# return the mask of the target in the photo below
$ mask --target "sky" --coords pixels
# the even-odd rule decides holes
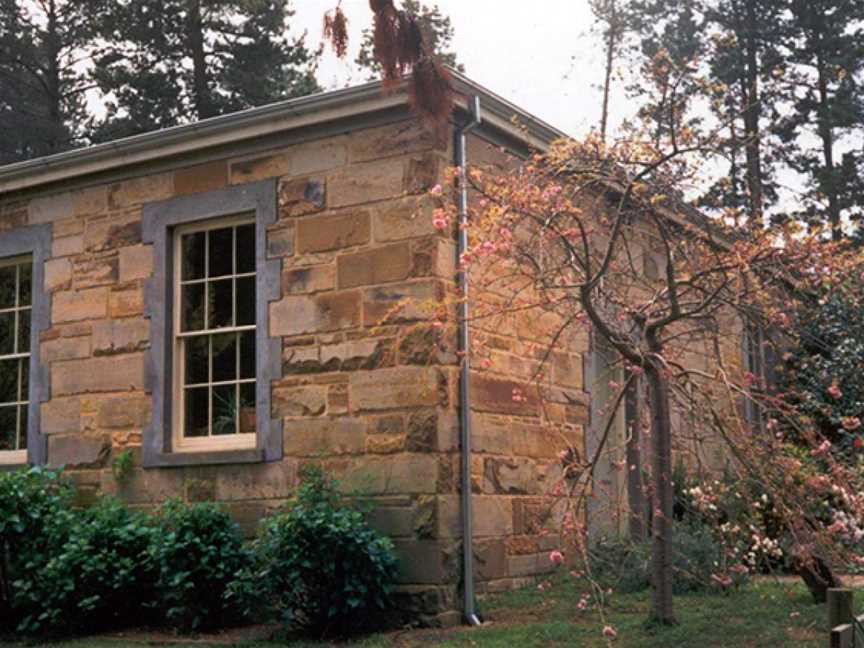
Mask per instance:
[[[587,0],[535,0],[531,3],[506,0],[425,0],[426,4],[439,6],[442,13],[450,16],[455,32],[454,49],[468,77],[495,93],[569,134],[576,136],[584,135],[599,123],[603,69],[602,47],[596,35],[592,34],[592,16]],[[350,63],[356,55],[362,30],[372,23],[368,0],[342,0],[343,9],[349,21],[350,49],[346,61],[340,61],[328,50],[319,67],[319,82],[329,89],[362,82],[365,77],[352,72]],[[292,30],[295,34],[307,31],[309,45],[320,43],[323,14],[336,5],[337,0],[294,0],[295,14]],[[626,102],[622,91],[613,94],[611,123],[616,123],[626,115]]]

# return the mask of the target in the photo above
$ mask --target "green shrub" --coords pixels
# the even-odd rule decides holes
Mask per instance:
[[[69,483],[57,472],[35,467],[30,469],[0,473],[0,631],[9,631],[17,625],[22,615],[16,601],[16,582],[31,573],[39,571],[58,545],[67,538],[73,519],[71,505],[73,492]]]
[[[251,554],[244,546],[239,528],[223,510],[211,502],[188,505],[174,499],[163,506],[156,517],[156,529],[148,554],[158,572],[154,607],[158,618],[181,630],[202,630],[231,624],[240,620],[241,616],[236,606],[232,606],[224,595],[236,575],[249,567]]]
[[[30,570],[15,583],[16,605],[24,614],[17,631],[27,634],[85,633],[99,631],[141,621],[141,606],[153,598],[153,588],[156,575],[149,551],[154,535],[152,524],[145,516],[131,512],[113,498],[103,498],[92,508],[77,512],[68,526],[67,538],[51,550],[39,570]],[[55,513],[49,524],[57,524],[58,518]]]
[[[307,470],[295,499],[286,509],[265,521],[262,533],[255,546],[259,567],[237,586],[233,594],[250,596],[256,582],[263,587],[261,593],[279,614],[287,629],[302,629],[317,636],[344,636],[368,629],[378,621],[391,604],[390,596],[397,569],[392,542],[370,528],[362,511],[348,505],[339,493],[336,483],[317,470]]]

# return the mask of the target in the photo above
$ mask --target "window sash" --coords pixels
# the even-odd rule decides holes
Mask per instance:
[[[255,384],[257,378],[240,378],[239,355],[239,334],[237,344],[237,355],[235,373],[237,380],[213,381],[213,356],[212,345],[208,342],[208,383],[186,383],[186,345],[191,338],[243,333],[256,330],[258,324],[249,324],[210,328],[208,316],[209,303],[205,296],[204,329],[183,330],[182,287],[196,284],[203,285],[217,281],[231,281],[233,285],[232,298],[232,323],[237,321],[237,304],[236,285],[238,279],[257,277],[257,272],[235,273],[238,267],[236,232],[233,238],[232,253],[232,274],[209,277],[209,246],[205,237],[204,252],[204,278],[183,279],[182,237],[196,232],[208,232],[229,227],[235,229],[244,225],[257,225],[254,215],[224,217],[177,227],[173,233],[173,282],[174,286],[172,334],[173,364],[174,369],[172,394],[174,403],[172,422],[173,450],[179,452],[190,451],[243,449],[254,448],[256,444],[256,432],[240,433],[241,408],[239,401],[240,384]],[[185,436],[187,390],[207,387],[208,399],[208,435],[199,437]],[[221,435],[214,433],[213,388],[235,385],[234,393],[238,403],[236,407],[234,433]]]
[[[18,348],[20,337],[19,328],[23,313],[29,313],[32,327],[33,293],[32,279],[33,275],[33,259],[31,255],[21,255],[0,259],[0,268],[15,267],[14,305],[0,309],[0,314],[12,313],[14,316],[12,348],[17,350],[7,354],[0,354],[0,361],[17,360],[29,360],[31,354],[32,338],[30,342],[31,347],[24,351]],[[22,449],[22,441],[27,439],[28,431],[25,425],[26,417],[22,418],[22,408],[29,409],[30,397],[30,382],[32,378],[27,371],[28,384],[22,385],[23,378],[22,362],[15,362],[16,369],[15,386],[16,399],[0,403],[1,409],[14,408],[15,412],[14,450],[0,450],[0,465],[27,463],[28,453],[26,443]],[[20,300],[22,289],[22,277],[21,268],[26,265],[30,265],[30,303],[21,305]]]

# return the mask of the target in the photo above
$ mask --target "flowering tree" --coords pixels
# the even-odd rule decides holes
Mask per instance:
[[[723,448],[740,482],[753,485],[748,515],[718,521],[727,557],[712,578],[723,587],[732,584],[734,575],[754,569],[759,555],[776,558],[786,550],[817,596],[836,581],[831,565],[850,559],[864,519],[861,477],[836,455],[831,437],[800,404],[802,396],[793,388],[779,394],[766,385],[770,353],[800,342],[800,329],[772,339],[764,335],[786,325],[792,313],[828,293],[859,300],[863,265],[860,254],[791,227],[769,233],[735,230],[736,215],[708,219],[687,205],[684,193],[698,183],[699,165],[720,149],[710,134],[702,137],[682,123],[674,91],[658,110],[667,114],[662,134],[634,132],[610,144],[595,136],[583,142],[563,140],[508,172],[453,169],[452,183],[466,177],[475,195],[469,206],[470,246],[459,263],[472,282],[473,321],[555,322],[546,335],[544,365],[564,338],[588,329],[594,341],[610,346],[628,377],[613,387],[597,449],[585,457],[579,448],[563,448],[565,523],[590,576],[584,510],[594,471],[610,450],[613,415],[625,405],[627,392],[648,391],[641,424],[647,453],[645,495],[650,503],[652,615],[660,623],[673,623],[673,456],[686,428],[710,434]],[[392,0],[370,2],[375,18],[375,52],[389,80],[411,70],[420,113],[439,125],[450,113],[449,96],[432,54],[423,45],[406,47],[403,36],[414,33]],[[710,520],[723,489],[708,478],[687,493],[696,507]],[[456,204],[446,203],[433,214],[435,227],[451,234],[459,219]],[[784,548],[751,521],[770,508],[774,526],[782,530]],[[529,386],[542,398],[551,391],[542,365]],[[338,11],[329,18],[332,34],[344,34],[344,18]],[[842,390],[829,376],[819,375],[830,398]],[[642,474],[641,453],[634,453],[629,472]],[[749,340],[749,361],[742,359],[741,340]],[[481,335],[471,354],[484,357]],[[563,553],[552,553],[552,562],[563,562]],[[598,604],[604,594],[595,587]]]

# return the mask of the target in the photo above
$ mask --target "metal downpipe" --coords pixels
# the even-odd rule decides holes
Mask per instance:
[[[473,625],[481,625],[475,606],[474,562],[473,557],[473,515],[471,481],[471,462],[470,375],[470,360],[469,291],[467,269],[463,268],[457,273],[460,291],[459,316],[459,347],[461,363],[460,378],[460,436],[461,458],[461,511],[463,535],[463,578],[464,616],[467,623]],[[459,227],[457,245],[457,268],[468,245],[468,191],[466,166],[467,162],[467,135],[481,123],[480,96],[472,96],[471,101],[471,120],[455,131],[455,161],[459,171]]]

